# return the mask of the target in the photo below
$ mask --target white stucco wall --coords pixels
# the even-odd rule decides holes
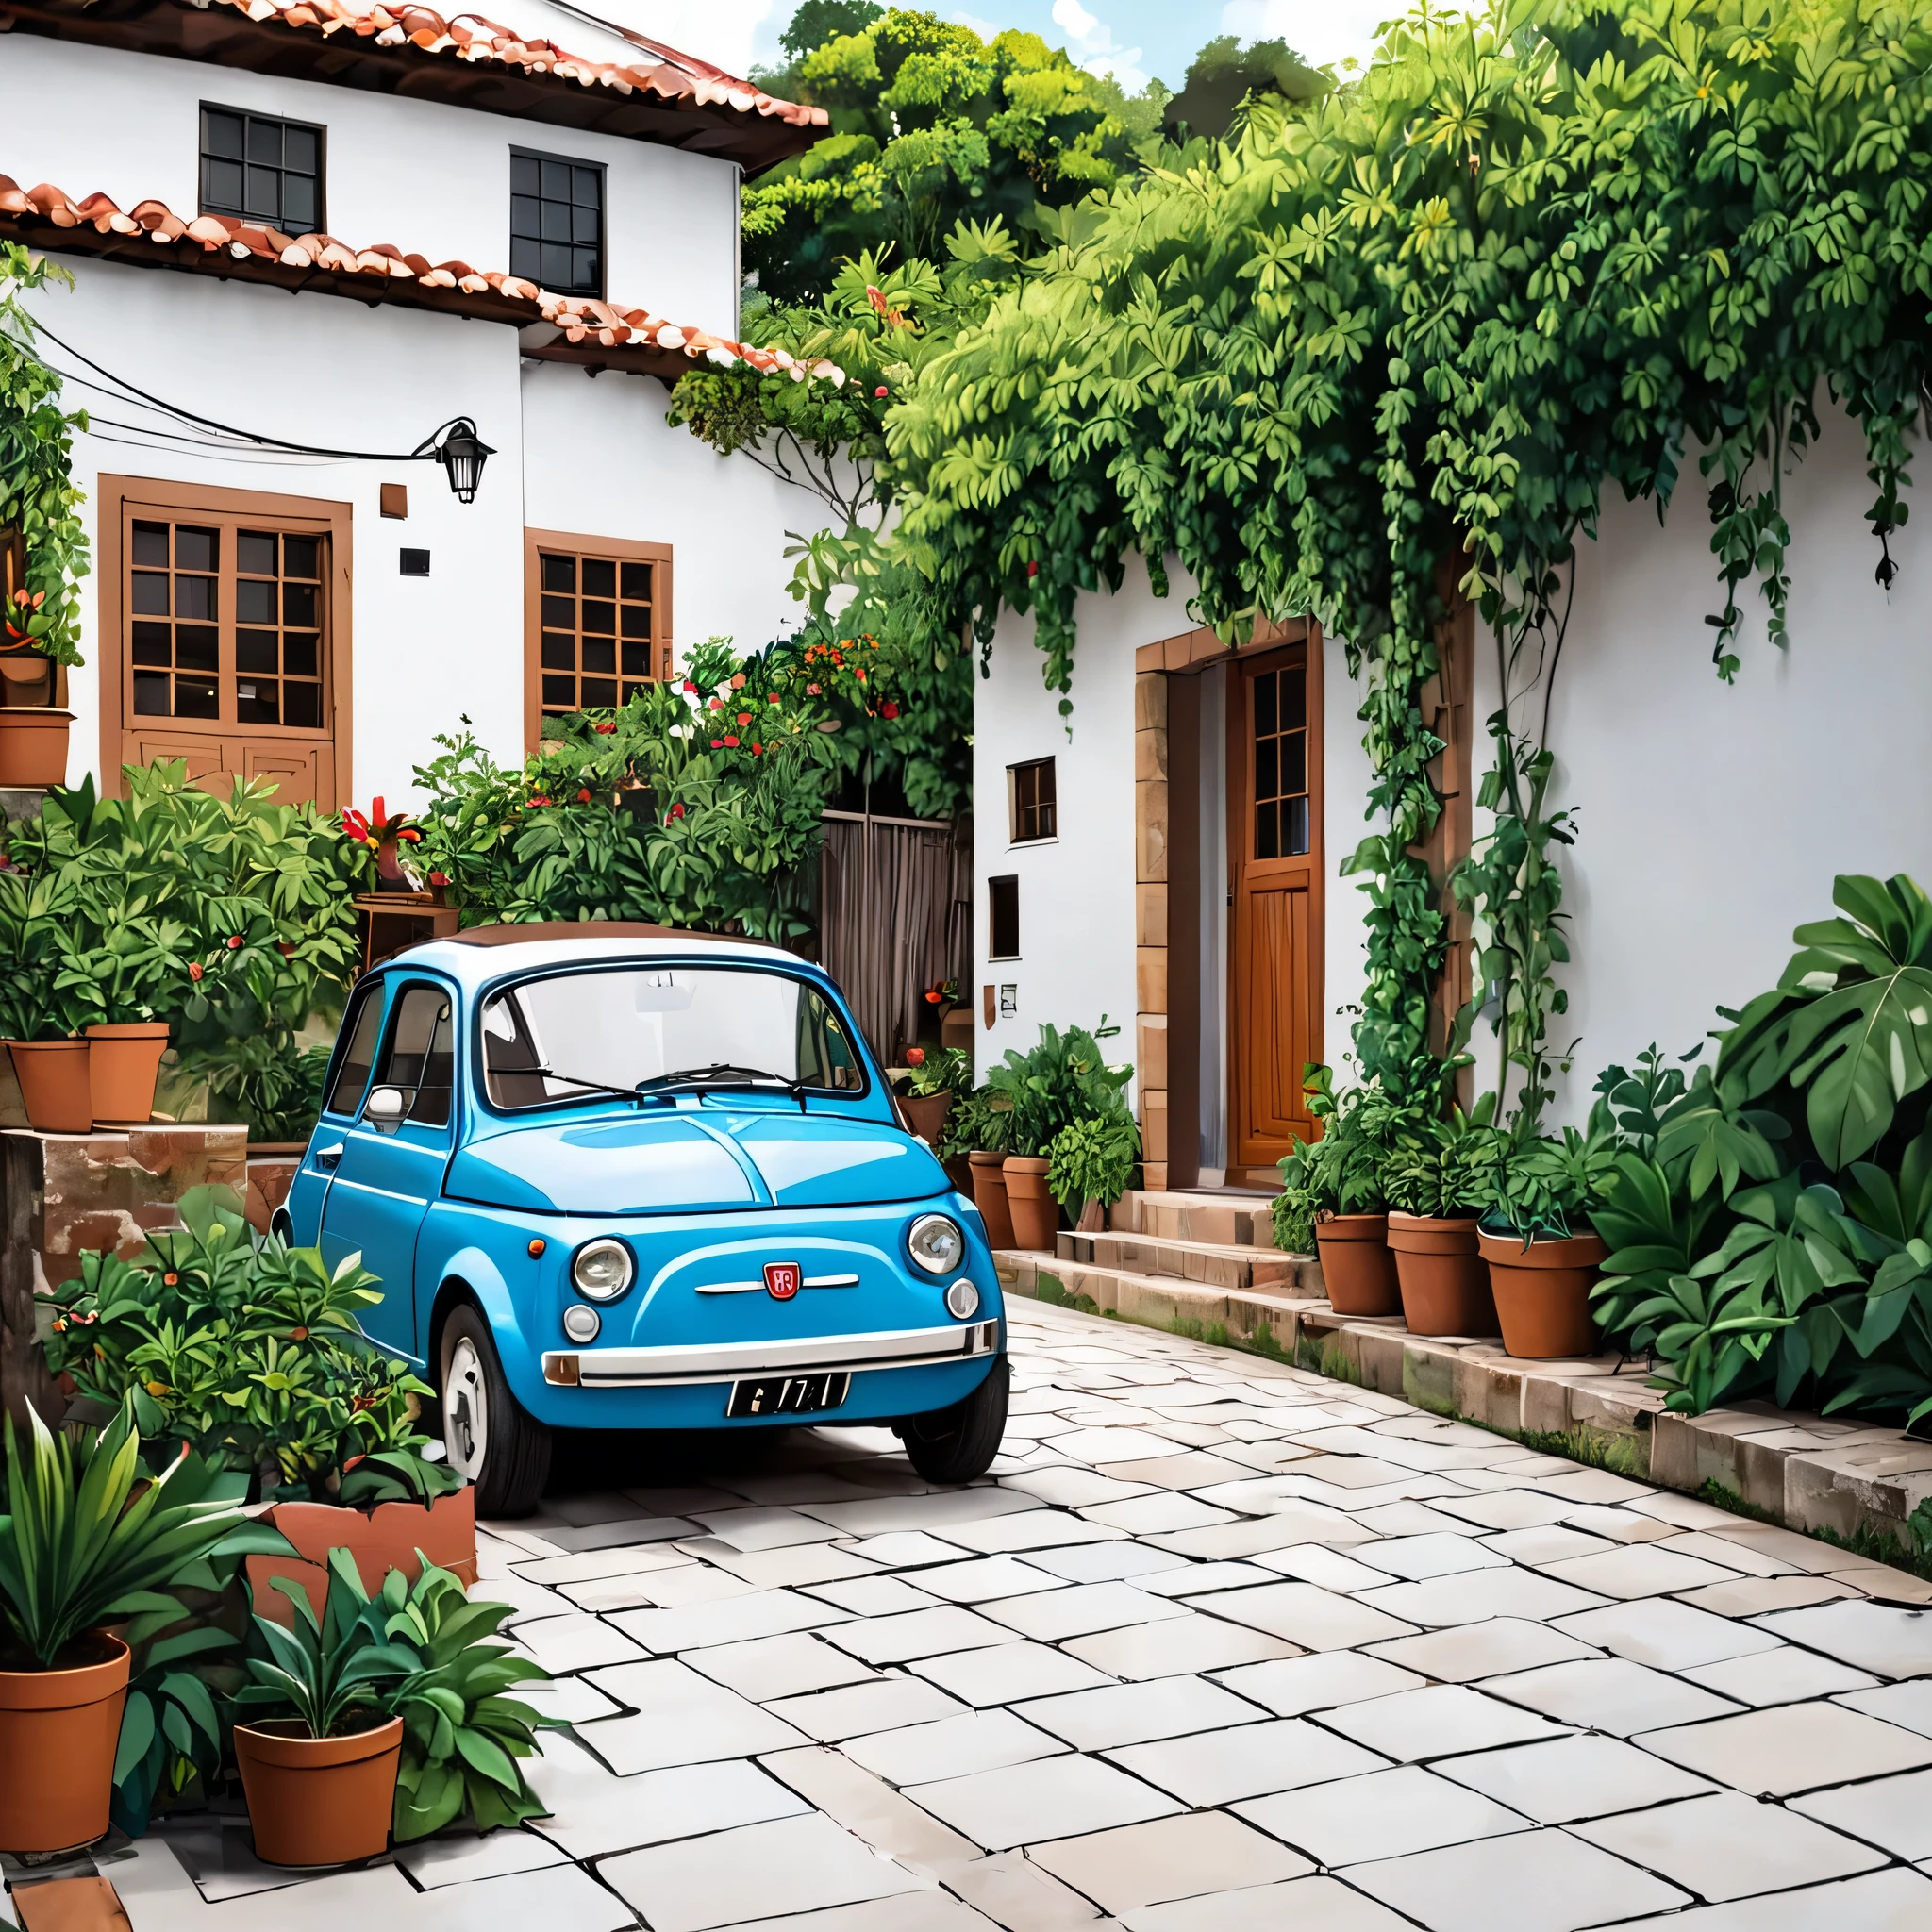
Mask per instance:
[[[728,161],[642,142],[414,99],[145,55],[89,49],[16,31],[3,42],[8,106],[0,142],[0,170],[26,187],[51,181],[76,199],[102,191],[125,209],[154,197],[191,220],[199,208],[199,108],[204,102],[310,122],[326,128],[325,218],[328,232],[356,249],[385,242],[435,262],[459,258],[479,271],[509,271],[509,164],[512,146],[607,165],[607,292],[612,300],[728,336],[737,315],[736,167]],[[570,34],[547,28],[575,52]]]
[[[1107,1048],[1116,1059],[1133,1059],[1136,1009],[1134,691],[1136,645],[1190,628],[1181,594],[1157,600],[1139,559],[1132,559],[1119,595],[1084,594],[1079,599],[1071,739],[1058,710],[1059,694],[1046,688],[1032,617],[1003,613],[992,643],[990,679],[974,679],[974,984],[964,991],[974,1013],[976,1058],[982,1072],[1010,1047],[1024,1051],[1036,1043],[1041,1024],[1096,1025],[1103,1013],[1123,1031]],[[1006,766],[1048,756],[1057,759],[1058,838],[1018,846],[1009,844]],[[991,959],[988,879],[1008,874],[1018,877],[1021,956],[1016,959]],[[984,1027],[979,988],[988,983],[1017,988],[1017,1012]]]
[[[1714,674],[1707,614],[1723,608],[1702,493],[1692,465],[1663,529],[1651,504],[1607,504],[1599,541],[1585,549],[1549,719],[1557,761],[1551,796],[1576,810],[1577,843],[1562,858],[1573,963],[1559,972],[1571,1007],[1551,1030],[1558,1046],[1581,1036],[1572,1074],[1558,1081],[1557,1122],[1581,1122],[1598,1072],[1656,1041],[1674,1054],[1690,1050],[1717,1024],[1716,1006],[1736,1007],[1776,983],[1798,924],[1830,917],[1834,874],[1907,873],[1932,887],[1932,765],[1924,746],[1932,702],[1932,555],[1922,507],[1890,545],[1900,573],[1889,594],[1873,578],[1880,552],[1864,518],[1874,495],[1857,428],[1831,409],[1820,442],[1786,480],[1783,504],[1791,528],[1790,643],[1782,653],[1766,642],[1762,599],[1746,590],[1738,680],[1728,688]],[[1475,717],[1496,708],[1498,678],[1492,647],[1477,651]],[[1491,1055],[1478,1068],[1492,1086]]]

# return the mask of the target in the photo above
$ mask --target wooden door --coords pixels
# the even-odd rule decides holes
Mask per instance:
[[[1233,661],[1229,682],[1230,1057],[1228,1179],[1275,1185],[1274,1163],[1314,1130],[1304,1096],[1305,1068],[1324,1058],[1323,994],[1324,902],[1320,639],[1311,624],[1307,641]]]
[[[312,803],[328,812],[339,805],[339,776],[346,777],[349,632],[348,506],[309,500],[105,477],[103,526],[104,775],[114,791],[121,764],[184,758],[191,781],[225,795],[236,778],[273,780],[278,803]]]

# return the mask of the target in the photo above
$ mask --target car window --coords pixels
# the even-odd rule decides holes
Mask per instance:
[[[668,964],[623,967],[526,979],[496,992],[485,1003],[481,1024],[487,1091],[493,1106],[513,1109],[579,1097],[596,1084],[623,1089],[715,1071],[723,1083],[799,1085],[815,1091],[862,1092],[868,1083],[863,1061],[836,1008],[821,992],[792,974]]]
[[[361,991],[344,1024],[343,1038],[347,1041],[342,1058],[325,1110],[331,1113],[353,1116],[359,1108],[373,1064],[383,1007],[382,987],[379,982]]]
[[[408,987],[397,1001],[388,1041],[375,1085],[399,1088],[408,1099],[407,1119],[428,1125],[447,1125],[450,1116],[454,1069],[450,998],[441,987],[419,984]]]

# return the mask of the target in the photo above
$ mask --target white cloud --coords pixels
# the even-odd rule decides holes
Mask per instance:
[[[1376,26],[1406,10],[1402,0],[1227,0],[1221,16],[1221,30],[1248,41],[1280,38],[1307,59],[1318,65],[1336,62],[1351,56],[1365,63],[1377,40]]]
[[[1087,12],[1077,0],[1056,0],[1052,12],[1053,20],[1076,40],[1084,43],[1099,25],[1096,16]]]
[[[1110,27],[1086,9],[1079,0],[1056,0],[1052,11],[1053,20],[1068,36],[1069,49],[1079,65],[1091,74],[1112,76],[1129,94],[1145,87],[1149,76],[1141,65],[1144,49],[1120,47]]]

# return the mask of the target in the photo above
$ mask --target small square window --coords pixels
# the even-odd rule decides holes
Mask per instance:
[[[294,236],[316,232],[323,227],[324,131],[321,127],[206,105],[201,111],[200,169],[200,211],[258,223]]]
[[[601,297],[604,291],[603,251],[604,168],[570,158],[511,152],[510,268],[513,275],[537,283],[556,293]]]
[[[995,959],[1018,958],[1020,954],[1018,878],[1015,874],[989,878],[989,958]]]
[[[1057,776],[1054,758],[1008,766],[1010,840],[1015,843],[1057,838]]]

